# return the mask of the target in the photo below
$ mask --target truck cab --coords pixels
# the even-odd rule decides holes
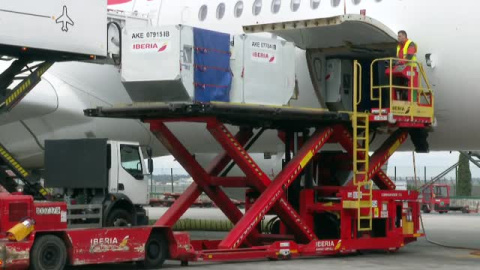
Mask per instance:
[[[142,225],[147,223],[146,210],[142,207],[149,204],[148,181],[148,171],[153,171],[153,162],[149,159],[149,169],[144,163],[144,157],[140,145],[135,142],[123,142],[104,139],[77,139],[73,140],[54,140],[46,141],[45,156],[45,187],[53,190],[54,197],[66,200],[69,213],[69,227],[83,227],[86,219],[93,226],[115,226]]]
[[[148,171],[143,162],[144,158],[140,147],[138,143],[129,142],[107,141],[111,159],[109,173],[109,193],[114,194],[116,193],[126,195],[134,205],[146,205],[149,203],[148,182]]]
[[[422,211],[425,213],[430,213],[432,210],[441,213],[446,213],[449,211],[450,203],[450,186],[446,184],[433,184],[424,188],[422,192]]]

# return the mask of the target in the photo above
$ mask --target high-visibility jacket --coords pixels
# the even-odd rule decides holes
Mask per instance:
[[[401,58],[407,60],[408,60],[406,57],[409,53],[408,52],[409,48],[412,43],[412,41],[411,40],[407,40],[404,45],[402,50],[402,48],[400,44],[397,45],[397,58],[400,58],[400,55],[401,49],[403,54]],[[408,66],[412,65],[413,66],[417,66],[415,65],[417,64],[413,63],[417,61],[416,53],[418,49],[416,43],[413,43],[415,47],[415,52],[413,55],[412,59],[409,60],[414,61],[414,62],[407,63]]]

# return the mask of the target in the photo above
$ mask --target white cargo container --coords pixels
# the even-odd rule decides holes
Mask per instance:
[[[285,105],[288,103],[294,94],[295,82],[295,47],[293,43],[277,39],[260,37],[252,35],[237,35],[233,37],[231,65],[233,75],[233,85],[231,95],[231,101],[252,104]]]
[[[0,3],[0,45],[24,47],[37,49],[41,49],[86,55],[106,56],[107,46],[107,41],[106,37],[107,29],[107,1],[103,0],[44,0],[40,1],[24,0],[2,0]]]
[[[187,102],[196,101],[195,90],[194,32],[191,26],[172,26],[131,28],[124,31],[122,51],[122,80],[130,96],[134,102],[172,102],[176,101]],[[233,75],[230,92],[230,102],[256,104],[266,104],[283,105],[288,103],[294,93],[295,81],[295,65],[294,44],[280,40],[241,35],[232,37],[230,67]]]
[[[186,101],[193,100],[194,96],[193,39],[193,29],[189,27],[179,26],[172,26],[154,27],[149,27],[127,28],[123,35],[122,52],[122,68],[121,70],[122,80],[130,96],[134,102],[157,102]]]

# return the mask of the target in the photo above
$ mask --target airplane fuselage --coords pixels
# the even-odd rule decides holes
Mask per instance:
[[[291,1],[281,0],[278,13],[272,13],[272,2],[263,0],[260,13],[256,17],[253,13],[258,11],[258,3],[251,0],[243,1],[242,15],[238,14],[238,1],[221,1],[217,0],[199,1],[190,0],[176,1],[143,1],[115,1],[122,4],[109,6],[131,11],[150,12],[154,24],[183,24],[236,34],[242,32],[242,26],[247,25],[328,17],[345,14],[359,14],[361,10],[366,10],[366,15],[379,21],[395,32],[402,29],[406,30],[410,38],[418,44],[418,59],[425,65],[425,55],[430,53],[435,67],[426,67],[427,74],[434,89],[436,97],[435,103],[437,126],[429,136],[430,150],[472,150],[480,148],[480,142],[476,140],[480,132],[480,127],[477,123],[476,115],[480,115],[480,108],[477,104],[480,94],[477,89],[476,75],[480,68],[480,41],[478,37],[473,11],[480,7],[480,2],[476,1],[394,0],[372,1],[346,0],[346,9],[343,1],[294,1],[301,3],[297,10],[293,12]],[[106,137],[117,140],[136,141],[154,146],[156,156],[168,154],[142,123],[130,120],[94,119],[83,116],[83,109],[93,107],[132,102],[120,81],[118,69],[114,66],[79,63],[61,63],[56,65],[44,76],[44,80],[12,113],[0,117],[0,140],[28,167],[40,167],[43,163],[43,143],[47,139],[94,137]],[[210,153],[218,151],[213,140],[204,131],[202,127],[194,125],[172,124],[172,129],[194,153]],[[300,92],[299,99],[291,102],[291,106],[322,107],[314,93],[306,62],[305,51],[297,49],[297,76]],[[275,132],[265,134],[252,150],[260,153],[267,152],[276,153],[281,148]],[[225,10],[223,18],[217,18],[217,7],[223,3]],[[207,8],[207,14],[204,20],[200,12],[204,4]],[[319,7],[312,8],[317,2]]]

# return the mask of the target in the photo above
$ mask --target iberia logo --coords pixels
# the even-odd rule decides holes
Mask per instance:
[[[159,52],[159,53],[168,51],[169,48],[168,43],[169,42],[164,42],[163,44],[154,42],[149,42],[143,43],[137,43],[133,44],[132,49],[135,52]]]
[[[168,46],[168,42],[166,42],[159,48],[158,52],[162,52],[166,50]]]
[[[118,237],[103,237],[90,239],[90,248],[89,252],[92,253],[99,253],[112,252],[129,251],[130,249],[129,245],[128,244],[129,240],[129,236],[128,235],[123,238],[121,242],[116,238]]]
[[[272,63],[272,64],[277,62],[277,59],[275,55],[271,53],[261,52],[253,52],[252,55],[252,60],[256,62],[268,63]]]

